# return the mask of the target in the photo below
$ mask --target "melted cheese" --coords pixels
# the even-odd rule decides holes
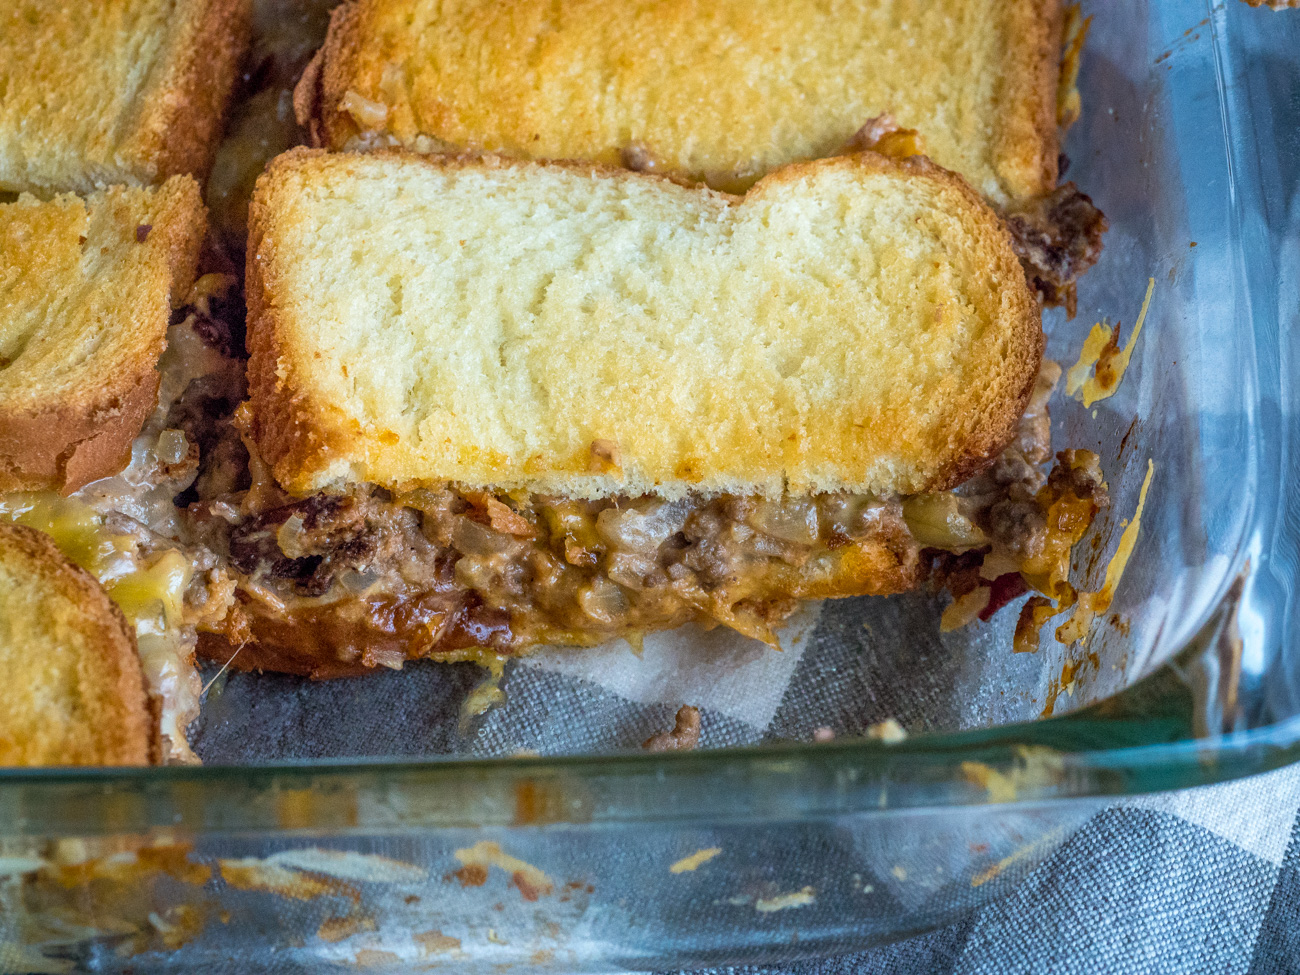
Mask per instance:
[[[0,517],[38,530],[50,536],[65,556],[97,579],[133,624],[145,624],[149,632],[180,624],[184,594],[193,573],[188,560],[178,551],[168,551],[148,562],[137,557],[135,541],[130,536],[114,533],[105,526],[103,516],[79,499],[63,497],[53,492],[20,492],[0,497]]]
[[[955,631],[975,621],[980,613],[987,609],[993,590],[985,586],[979,586],[953,601],[942,613],[940,621],[940,631],[944,633]]]
[[[669,867],[669,873],[678,874],[685,872],[693,872],[701,866],[721,853],[722,849],[718,846],[717,847],[703,848],[688,856],[678,860]]]
[[[1081,112],[1081,98],[1077,85],[1082,51],[1091,23],[1092,17],[1083,17],[1078,4],[1071,4],[1065,11],[1065,20],[1062,31],[1063,45],[1057,95],[1057,124],[1063,129],[1067,128],[1077,120]]]
[[[531,864],[505,853],[497,843],[492,841],[480,841],[472,846],[454,851],[454,857],[466,868],[481,868],[485,879],[489,868],[496,867],[511,875],[513,884],[518,887],[526,900],[533,901],[540,895],[550,894],[553,889],[553,883],[546,873]]]
[[[1123,350],[1118,350],[1116,331],[1104,322],[1095,324],[1084,343],[1079,359],[1067,374],[1066,393],[1081,401],[1086,408],[1114,394],[1123,378],[1144,325],[1154,288],[1154,278],[1149,278],[1147,291],[1135,326]]]
[[[193,570],[189,560],[179,551],[171,550],[164,553],[150,564],[107,582],[106,589],[129,618],[141,622],[147,621],[164,629],[181,625],[184,595],[192,578]]]
[[[1140,492],[1134,516],[1124,529],[1117,548],[1108,565],[1102,587],[1097,592],[1082,592],[1070,617],[1056,630],[1056,637],[1061,643],[1070,644],[1077,642],[1085,636],[1094,618],[1108,610],[1135,546],[1140,528],[1140,522],[1154,470],[1153,461],[1149,460],[1147,471]]]
[[[104,529],[102,516],[92,508],[79,501],[61,496],[54,492],[20,492],[0,496],[0,517],[43,532],[51,537],[66,557],[96,577],[109,576],[115,572],[117,564],[132,548],[130,540],[115,536]]]
[[[483,714],[493,707],[505,702],[505,693],[500,686],[504,673],[506,658],[501,655],[484,649],[475,654],[472,661],[488,669],[489,675],[475,687],[462,704],[460,719],[460,724],[463,732],[468,729],[470,720]]]
[[[98,511],[74,497],[63,497],[53,492],[21,492],[0,496],[0,517],[47,533],[66,557],[96,578],[134,628],[144,675],[151,694],[162,701],[160,729],[164,739],[164,757],[169,760],[197,761],[185,740],[185,729],[197,713],[200,688],[193,658],[193,634],[183,627],[184,596],[193,574],[189,560],[180,551],[170,550],[149,558],[141,557],[134,538],[111,531]]]

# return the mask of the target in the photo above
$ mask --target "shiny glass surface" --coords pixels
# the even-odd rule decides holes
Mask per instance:
[[[1150,276],[1157,282],[1143,337],[1119,394],[1089,410],[1071,400],[1053,414],[1056,443],[1099,448],[1114,500],[1104,551],[1112,550],[1151,460],[1154,471],[1140,539],[1115,606],[1126,624],[1099,631],[1090,646],[1105,666],[1043,721],[971,684],[968,709],[935,719],[939,731],[893,744],[856,740],[671,754],[566,755],[531,758],[338,759],[254,766],[0,773],[0,970],[244,971],[406,970],[435,963],[456,971],[614,971],[777,960],[845,950],[926,930],[1004,893],[1112,800],[1141,793],[1225,781],[1300,759],[1300,673],[1294,591],[1300,532],[1296,335],[1300,335],[1300,11],[1281,13],[1201,0],[1108,0],[1084,5],[1094,19],[1080,79],[1085,111],[1066,143],[1074,178],[1105,210],[1112,224],[1102,262],[1081,283],[1078,319],[1049,315],[1050,353],[1070,365],[1092,320],[1133,320]],[[1002,656],[999,691],[1015,688],[1032,663]],[[1081,570],[1095,581],[1106,560]]]

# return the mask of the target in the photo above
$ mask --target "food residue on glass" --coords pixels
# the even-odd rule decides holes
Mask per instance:
[[[351,895],[359,901],[360,893],[349,887],[277,864],[268,859],[252,858],[224,859],[218,860],[218,867],[222,878],[227,885],[238,889],[270,893],[290,899],[307,900],[334,894]]]
[[[1148,459],[1148,466],[1133,517],[1125,527],[1116,550],[1108,565],[1102,587],[1097,592],[1081,592],[1072,614],[1056,631],[1056,637],[1063,644],[1076,643],[1086,635],[1094,618],[1108,610],[1135,546],[1140,528],[1140,521],[1154,471],[1153,461]]]
[[[894,744],[907,739],[907,733],[897,720],[891,717],[867,727],[867,737],[888,744]]]
[[[720,847],[711,847],[698,850],[694,853],[673,863],[669,869],[671,874],[679,874],[685,872],[692,872],[722,852]]]
[[[700,715],[698,709],[692,706],[684,705],[676,712],[674,726],[671,730],[657,733],[646,740],[642,746],[646,751],[657,752],[683,750],[692,750],[698,745],[701,729]]]
[[[471,847],[456,850],[454,856],[463,867],[454,874],[461,880],[462,886],[479,886],[486,882],[489,868],[496,867],[511,875],[511,884],[516,887],[525,900],[533,901],[552,892],[553,885],[549,877],[542,871],[528,863],[504,853],[498,843],[491,841],[481,841]]]
[[[374,949],[361,949],[356,954],[352,962],[353,965],[360,968],[389,966],[402,962],[401,957],[392,952]]]
[[[367,915],[363,914],[350,914],[342,916],[331,916],[322,921],[316,932],[319,939],[331,943],[342,941],[358,933],[375,931],[377,927],[375,920]]]
[[[1062,48],[1056,105],[1057,125],[1063,129],[1069,128],[1078,118],[1081,112],[1081,98],[1077,84],[1083,46],[1093,18],[1083,16],[1078,3],[1066,7],[1062,35]]]
[[[500,654],[485,653],[480,656],[479,661],[490,673],[479,683],[466,698],[461,707],[461,718],[462,732],[467,727],[470,720],[480,716],[505,701],[505,694],[501,687],[506,658]]]
[[[977,620],[988,606],[993,592],[990,587],[981,585],[971,591],[960,596],[944,609],[940,619],[940,631],[944,633],[956,631]]]
[[[1044,852],[1052,848],[1063,833],[1065,829],[1058,827],[1029,843],[1022,846],[1009,855],[973,877],[971,883],[971,887],[978,887],[996,878],[1007,868],[1040,852]]]
[[[754,901],[754,908],[761,913],[771,913],[783,910],[797,908],[810,904],[815,901],[816,889],[811,886],[804,886],[802,889],[768,898],[760,898]]]
[[[1049,717],[1053,715],[1056,703],[1062,690],[1071,698],[1076,685],[1087,667],[1093,676],[1100,671],[1100,656],[1094,651],[1090,651],[1081,658],[1067,658],[1063,663],[1060,676],[1050,681],[1048,686],[1045,704],[1039,717]]]
[[[1154,470],[1153,461],[1149,460],[1133,519],[1126,524],[1117,548],[1108,565],[1103,584],[1096,592],[1078,591],[1067,581],[1068,561],[1062,561],[1050,579],[1035,582],[1035,588],[1048,594],[1047,598],[1033,597],[1023,606],[1017,623],[1014,644],[1015,652],[1035,652],[1039,647],[1039,629],[1052,616],[1073,608],[1070,617],[1055,630],[1056,639],[1066,645],[1077,643],[1087,635],[1094,619],[1108,611],[1137,540],[1140,522]],[[1054,694],[1044,713],[1049,715],[1055,699]]]
[[[118,956],[124,958],[148,951],[176,951],[201,934],[211,919],[225,920],[203,888],[212,875],[211,866],[191,860],[192,844],[161,835],[147,846],[134,837],[88,840],[55,840],[45,856],[7,856],[0,859],[0,887],[18,895],[12,899],[0,898],[0,914],[11,920],[10,931],[22,931],[26,945],[0,940],[0,957],[10,962],[5,971],[56,972],[82,970],[60,959],[44,957],[43,948],[60,954],[73,940],[112,939]],[[182,893],[177,883],[193,888]]]
[[[1122,351],[1118,348],[1120,323],[1113,328],[1104,322],[1095,323],[1083,345],[1078,362],[1066,374],[1066,393],[1082,402],[1086,408],[1114,394],[1123,378],[1144,325],[1154,288],[1154,277],[1148,279],[1148,288],[1133,331]]]
[[[419,945],[422,956],[429,956],[460,951],[462,944],[460,939],[445,935],[439,930],[433,929],[428,931],[414,933],[413,940]]]
[[[963,776],[970,784],[987,791],[987,802],[996,803],[1017,801],[1022,789],[1039,789],[1058,783],[1063,775],[1063,764],[1060,754],[1054,750],[1043,746],[1015,746],[1017,762],[1004,773],[982,762],[972,761],[962,762],[960,767]]]

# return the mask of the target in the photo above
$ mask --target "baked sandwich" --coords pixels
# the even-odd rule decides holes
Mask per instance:
[[[124,468],[134,439],[156,406],[159,381],[157,365],[164,348],[173,305],[180,305],[192,286],[206,219],[197,184],[190,177],[178,175],[157,189],[117,187],[81,198],[67,193],[45,203],[29,195],[0,206],[0,491],[52,489],[65,493]]]
[[[1000,220],[961,179],[921,159],[897,161],[870,152],[779,168],[740,197],[590,164],[539,164],[494,157],[328,154],[300,149],[278,158],[259,182],[251,211],[247,271],[250,402],[241,417],[252,462],[249,488],[228,498],[206,498],[191,507],[207,524],[205,543],[229,562],[238,584],[238,603],[225,624],[235,647],[234,664],[324,676],[398,664],[405,658],[459,659],[546,643],[590,644],[694,621],[771,639],[771,627],[807,598],[899,592],[921,579],[920,545],[903,512],[985,469],[1014,438],[1035,385],[1044,343],[1035,302]],[[228,659],[233,651],[210,643],[207,652]]]
[[[66,191],[85,192],[115,184],[153,185],[179,173],[206,174],[221,133],[221,124],[248,37],[249,0],[27,0],[0,5],[0,191],[28,191],[44,195]]]
[[[242,395],[242,369],[209,345],[219,341],[208,298],[226,282],[217,274],[194,280],[206,221],[196,182],[190,176],[176,176],[157,188],[116,187],[82,197],[66,194],[44,202],[26,194],[0,208],[0,523],[15,521],[47,533],[68,557],[99,580],[127,616],[161,734],[162,759],[191,759],[183,732],[198,710],[199,685],[194,663],[195,628],[199,620],[224,611],[221,577],[212,559],[187,546],[173,498],[197,478],[203,434],[208,402]]]
[[[834,155],[848,147],[925,153],[942,166],[960,173],[993,205],[1020,218],[1011,224],[1018,250],[1047,301],[1072,303],[1074,279],[1096,260],[1105,219],[1072,184],[1058,188],[1059,127],[1078,113],[1073,84],[1084,23],[1057,0],[975,0],[911,5],[904,11],[880,0],[780,0],[757,8],[748,0],[510,0],[350,0],[335,11],[326,43],[298,86],[296,108],[317,144],[337,151],[398,145],[421,153],[481,151],[535,159],[578,159],[674,175],[737,193],[787,163]]]
[[[46,534],[0,521],[0,678],[6,690],[0,698],[0,766],[79,765],[147,765],[154,751],[155,723],[149,709],[134,634],[118,608],[91,576],[68,561]]]

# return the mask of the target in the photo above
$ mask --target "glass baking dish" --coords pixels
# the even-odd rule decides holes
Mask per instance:
[[[1293,597],[1300,505],[1283,485],[1300,474],[1293,386],[1300,329],[1300,14],[1252,10],[1237,2],[1112,0],[1084,5],[1094,18],[1080,73],[1085,112],[1068,137],[1069,175],[1100,204],[1112,223],[1101,262],[1081,282],[1078,318],[1048,313],[1049,354],[1070,366],[1094,320],[1122,321],[1125,339],[1152,278],[1152,306],[1118,394],[1089,408],[1059,393],[1053,404],[1054,443],[1099,450],[1113,500],[1075,574],[1096,589],[1152,471],[1136,547],[1110,612],[1083,646],[1012,655],[1013,608],[983,626],[940,635],[935,602],[925,595],[827,604],[793,666],[816,669],[819,693],[780,703],[764,730],[746,746],[654,755],[626,749],[644,729],[584,741],[565,736],[562,709],[599,706],[570,693],[542,718],[511,713],[510,695],[481,720],[496,722],[492,749],[465,727],[461,703],[478,678],[473,668],[410,667],[404,674],[317,685],[275,677],[234,677],[208,705],[199,738],[204,768],[0,772],[0,971],[334,970],[613,971],[783,960],[848,950],[926,930],[1003,894],[1116,797],[1233,779],[1300,758],[1300,673]],[[394,744],[390,729],[420,698],[448,727]],[[891,716],[911,733],[891,743],[857,734]],[[663,706],[638,711],[652,725],[672,714]],[[836,741],[811,743],[819,726],[840,732]]]

